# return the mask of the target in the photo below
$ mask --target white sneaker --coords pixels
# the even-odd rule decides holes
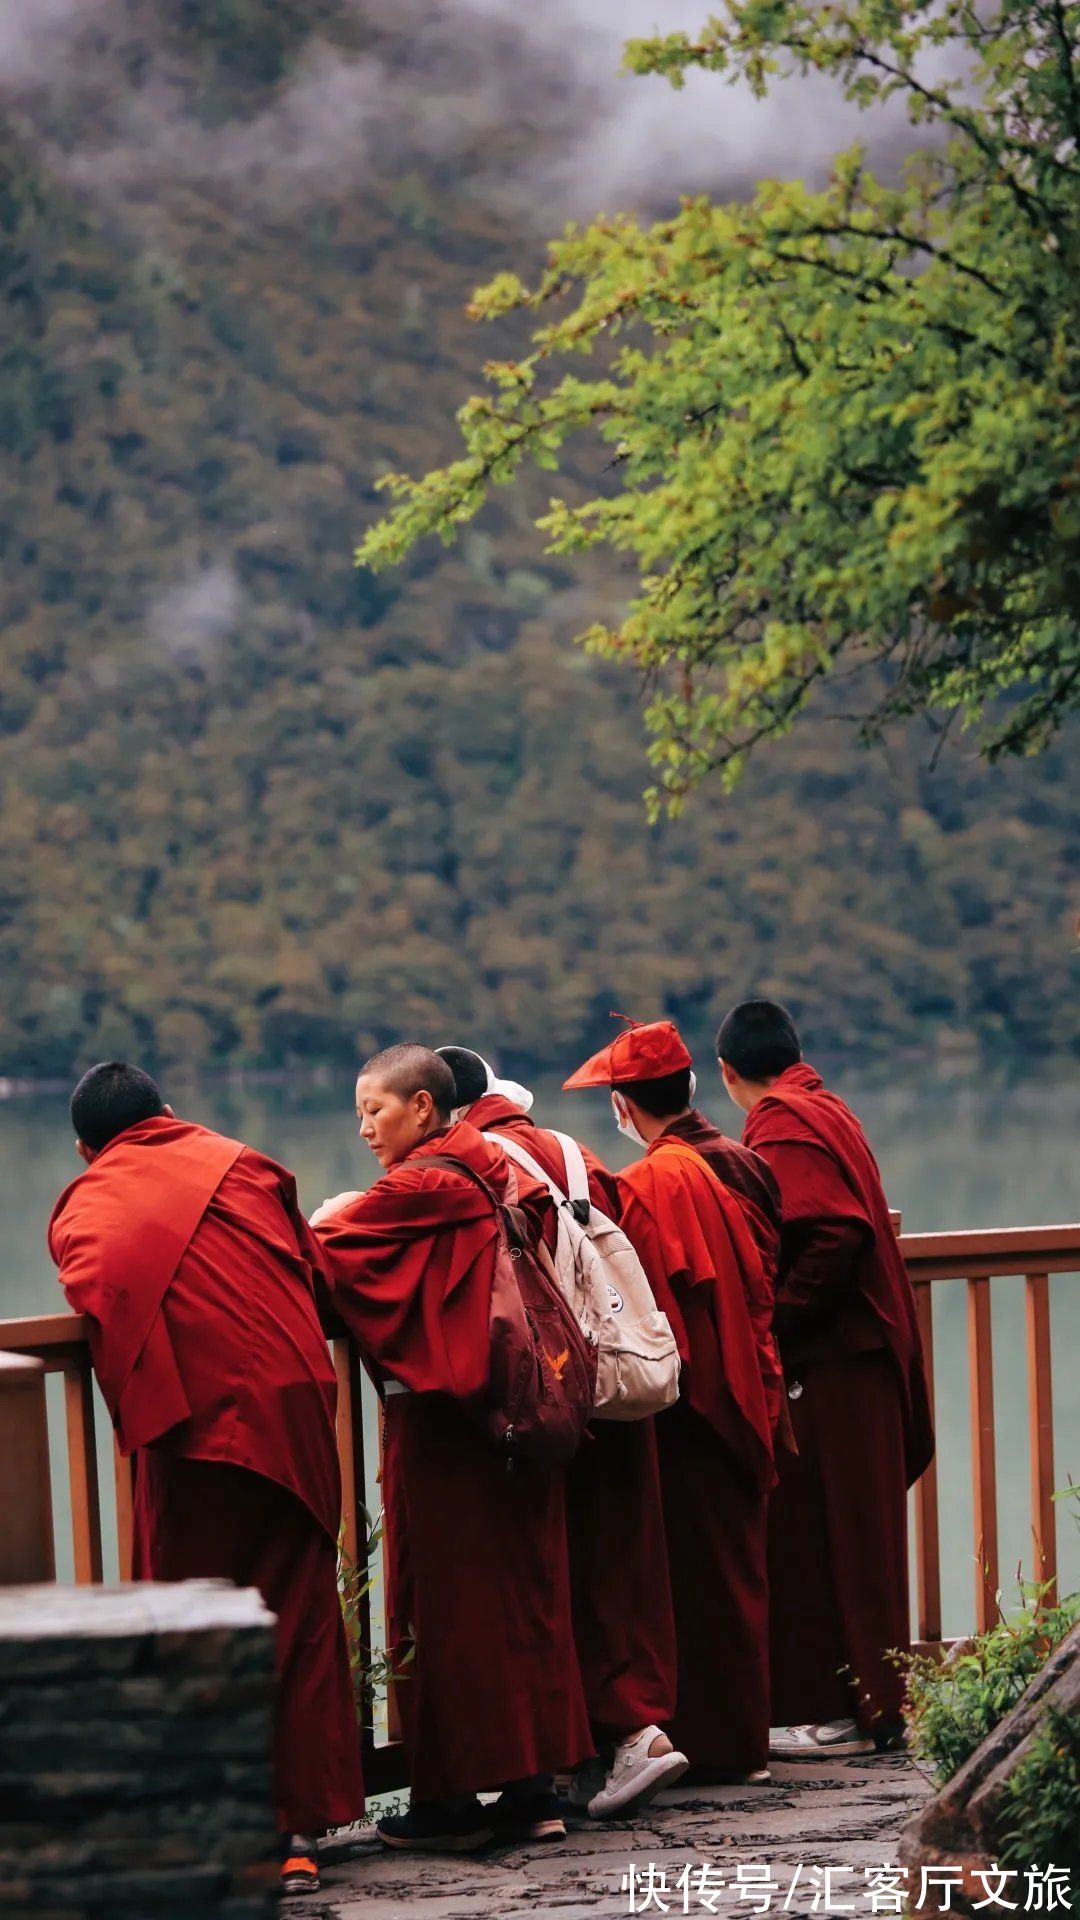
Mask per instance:
[[[873,1753],[875,1746],[873,1739],[860,1734],[854,1719],[845,1719],[829,1723],[811,1724],[770,1729],[769,1756],[776,1759],[828,1758]]]
[[[607,1771],[602,1760],[597,1755],[580,1765],[571,1778],[567,1790],[567,1804],[577,1811],[588,1812],[591,1800],[603,1789],[607,1775]]]
[[[663,1730],[652,1724],[616,1747],[614,1758],[603,1786],[590,1800],[588,1809],[591,1816],[600,1819],[627,1814],[645,1805],[661,1790],[674,1785],[687,1771],[689,1763],[685,1755],[673,1749],[651,1756],[650,1749]]]

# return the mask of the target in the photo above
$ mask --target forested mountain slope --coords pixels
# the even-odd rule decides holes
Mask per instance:
[[[372,580],[350,558],[382,470],[430,466],[453,446],[452,414],[488,350],[462,312],[474,283],[538,244],[496,181],[539,167],[573,100],[539,64],[516,117],[514,36],[432,7],[432,33],[417,37],[414,11],[349,0],[85,0],[77,30],[14,49],[0,140],[0,541],[2,790],[0,1074],[63,1071],[111,1052],[193,1062],[322,1059],[389,1037],[470,1038],[554,1064],[603,1039],[606,1010],[672,1011],[697,1026],[751,988],[790,997],[820,1045],[889,1049],[945,1039],[1042,1050],[1078,1040],[1076,1005],[1068,1001],[1070,809],[1068,750],[992,773],[953,749],[929,772],[929,743],[869,756],[827,718],[755,769],[733,800],[706,793],[681,822],[647,829],[639,797],[647,779],[634,684],[574,650],[569,636],[625,584],[545,562],[521,504],[508,495],[457,553],[433,552],[405,578]],[[470,75],[504,76],[497,100],[469,95]]]

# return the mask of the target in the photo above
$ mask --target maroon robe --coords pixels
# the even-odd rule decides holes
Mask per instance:
[[[595,1420],[587,1440],[567,1470],[567,1512],[575,1636],[591,1724],[597,1743],[622,1739],[652,1723],[664,1723],[674,1715],[676,1697],[676,1647],[654,1419],[624,1423]],[[518,1140],[562,1191],[566,1192],[566,1168],[559,1140],[503,1096],[493,1093],[470,1106],[469,1122],[486,1132],[507,1133]],[[590,1150],[582,1146],[592,1203],[610,1218],[619,1220],[621,1202],[616,1178]]]
[[[131,1127],[109,1144],[57,1201],[48,1239],[71,1305],[88,1316],[92,1359],[122,1450],[136,1457],[135,1577],[161,1579],[221,1577],[257,1587],[278,1618],[274,1753],[277,1820],[282,1831],[314,1832],[358,1818],[363,1809],[358,1726],[336,1576],[340,1489],[334,1427],[336,1384],[314,1297],[322,1256],[298,1208],[293,1177],[271,1159],[209,1131],[162,1115]]]
[[[678,1649],[679,1691],[670,1734],[698,1769],[738,1776],[766,1766],[769,1728],[766,1515],[768,1490],[774,1479],[773,1436],[782,1384],[770,1332],[771,1288],[742,1207],[693,1148],[665,1133],[652,1143],[644,1158],[619,1174],[624,1227],[639,1252],[660,1306],[672,1321],[683,1366],[681,1401],[656,1419]]]
[[[495,1214],[484,1193],[464,1174],[424,1164],[430,1153],[463,1159],[502,1195],[512,1182],[504,1154],[465,1121],[429,1137],[363,1194],[318,1225],[337,1308],[386,1394],[382,1483],[388,1553],[388,1635],[399,1678],[396,1691],[414,1798],[421,1802],[484,1789],[577,1764],[592,1748],[572,1631],[563,1473],[520,1462],[512,1473],[465,1407],[481,1400],[489,1372],[488,1319],[497,1237]],[[521,1175],[519,1196],[538,1233],[550,1212],[549,1196]],[[385,1391],[395,1381],[408,1391]]]
[[[857,1120],[811,1068],[799,1064],[781,1075],[747,1118],[744,1138],[770,1165],[781,1188],[783,1215],[775,1326],[787,1380],[798,1458],[783,1458],[770,1512],[773,1716],[779,1724],[813,1723],[853,1715],[862,1730],[887,1735],[900,1721],[904,1683],[888,1653],[909,1647],[906,1489],[932,1458],[933,1438],[913,1295],[895,1238],[877,1166]]]

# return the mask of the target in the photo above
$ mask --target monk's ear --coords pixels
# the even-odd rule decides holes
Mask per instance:
[[[91,1165],[97,1156],[95,1151],[86,1145],[81,1139],[76,1139],[76,1150],[78,1157],[83,1160],[86,1165]]]
[[[162,1110],[163,1117],[175,1118],[174,1109],[168,1104],[163,1103]]]

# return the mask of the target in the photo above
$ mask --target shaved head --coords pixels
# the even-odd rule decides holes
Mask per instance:
[[[448,1121],[456,1100],[454,1075],[446,1061],[433,1050],[416,1043],[401,1043],[376,1053],[361,1067],[359,1079],[376,1083],[407,1101],[420,1092],[427,1092],[441,1120]]]

